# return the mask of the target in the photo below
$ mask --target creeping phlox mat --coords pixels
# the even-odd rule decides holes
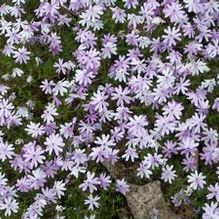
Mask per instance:
[[[130,192],[130,185],[143,186],[156,180],[161,182],[161,189],[166,202],[174,212],[182,218],[219,219],[219,149],[218,144],[219,104],[219,0],[5,0],[0,3],[0,184],[0,218],[31,219],[45,218],[68,219],[109,219],[126,217],[136,218],[135,214],[131,212],[125,196]],[[159,218],[159,210],[155,207],[150,214],[143,219]],[[106,168],[106,164],[120,173],[115,175]]]

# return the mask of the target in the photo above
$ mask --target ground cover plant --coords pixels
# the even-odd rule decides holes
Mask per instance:
[[[43,218],[95,219],[120,218],[124,208],[128,213],[128,217],[134,217],[128,209],[124,196],[130,189],[125,175],[115,180],[103,165],[105,161],[115,166],[119,161],[136,174],[132,179],[135,184],[143,185],[154,180],[160,180],[166,200],[174,211],[186,218],[219,219],[219,152],[218,143],[219,103],[219,75],[219,2],[214,0],[37,0],[1,0],[0,5],[0,175],[0,218],[32,219]]]

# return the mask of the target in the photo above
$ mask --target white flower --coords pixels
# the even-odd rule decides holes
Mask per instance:
[[[171,184],[173,180],[174,180],[177,175],[175,174],[176,172],[177,171],[173,170],[173,165],[169,166],[170,165],[166,165],[166,166],[162,168],[162,170],[161,179],[165,181],[163,182],[169,182]]]
[[[204,186],[206,183],[205,179],[206,177],[205,175],[204,177],[202,173],[198,173],[196,170],[193,174],[192,172],[188,177],[188,180],[187,180],[190,185],[189,186],[194,190],[200,189],[204,188]]]
[[[57,116],[58,115],[57,110],[53,104],[49,103],[46,107],[46,108],[43,113],[41,117],[42,118],[44,122],[49,123],[54,121],[54,116]]]
[[[24,74],[23,70],[22,70],[19,68],[14,68],[12,72],[12,76],[13,78],[22,76]]]
[[[40,123],[35,123],[31,121],[30,124],[28,124],[26,129],[25,130],[27,131],[28,135],[29,135],[34,138],[42,135],[45,133],[45,129],[44,126],[40,125]]]
[[[53,189],[54,189],[59,199],[64,195],[64,191],[66,190],[65,185],[66,184],[61,181],[55,181]]]
[[[13,199],[10,197],[3,199],[2,203],[1,201],[0,204],[0,210],[5,210],[5,216],[10,216],[12,212],[17,213],[18,211],[18,204],[15,199]]]
[[[85,204],[89,206],[88,208],[91,210],[94,210],[94,208],[98,208],[100,204],[97,202],[97,201],[101,198],[97,196],[93,197],[93,196],[91,193],[85,201]]]
[[[141,178],[146,177],[146,178],[150,178],[150,176],[152,173],[152,172],[149,167],[149,166],[146,162],[142,162],[137,170],[138,172],[137,171],[137,176],[140,176]]]
[[[12,144],[8,144],[6,141],[6,143],[0,142],[0,160],[4,162],[6,159],[12,159],[12,158],[14,154],[14,149]]]
[[[68,81],[61,80],[63,81],[58,81],[53,89],[53,92],[55,96],[59,94],[62,96],[66,93],[68,92],[68,90],[67,88],[69,88],[70,84]]]
[[[47,147],[46,146],[46,151],[48,151],[51,156],[52,152],[53,152],[58,156],[63,150],[64,145],[65,145],[62,138],[59,134],[54,134],[54,133],[52,134],[48,137],[46,139],[45,144]]]
[[[28,107],[23,106],[22,107],[18,107],[17,110],[16,114],[24,118],[29,118],[29,112],[27,108]]]
[[[191,71],[192,75],[199,75],[201,73],[207,72],[211,69],[208,68],[206,63],[202,61],[198,60],[197,61],[193,61],[190,63]]]
[[[202,218],[205,219],[219,219],[219,212],[218,203],[211,202],[211,204],[208,204],[206,203],[203,208],[204,212]]]

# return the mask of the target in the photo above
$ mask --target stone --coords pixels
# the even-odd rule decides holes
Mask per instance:
[[[128,205],[135,219],[182,219],[181,217],[177,215],[170,209],[165,200],[162,192],[160,182],[158,181],[154,181],[141,186],[130,184],[129,183],[130,189],[130,190],[125,196],[127,200]]]
[[[144,185],[135,185],[133,179],[136,175],[135,171],[129,169],[124,166],[121,162],[117,162],[116,165],[112,165],[108,162],[104,162],[103,165],[110,173],[113,178],[120,179],[124,178],[127,180],[129,187],[129,192],[125,196],[130,210],[134,218],[135,219],[183,219],[183,217],[177,215],[169,208],[168,204],[165,200],[163,193],[161,189],[161,185],[160,181],[156,180],[151,182]]]

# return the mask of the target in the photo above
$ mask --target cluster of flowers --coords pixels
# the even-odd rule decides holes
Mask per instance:
[[[57,204],[57,218],[65,218],[59,214],[60,208],[58,204],[67,189],[71,178],[83,177],[79,189],[88,194],[84,202],[93,213],[84,218],[94,218],[95,209],[99,207],[99,189],[106,190],[110,187],[123,194],[129,191],[128,183],[123,179],[113,179],[106,171],[98,175],[92,170],[93,164],[101,167],[104,161],[113,165],[122,160],[128,164],[137,163],[136,178],[153,179],[154,170],[160,169],[160,179],[167,183],[173,183],[178,174],[171,161],[176,156],[187,177],[185,185],[185,193],[189,196],[197,190],[207,188],[208,194],[206,198],[210,201],[203,206],[203,219],[219,218],[219,186],[217,182],[209,185],[207,176],[200,170],[200,166],[205,166],[212,172],[212,166],[216,168],[219,160],[218,132],[207,124],[208,115],[219,111],[219,98],[212,98],[219,80],[215,74],[210,78],[204,80],[196,87],[192,86],[193,81],[201,75],[212,73],[207,63],[219,56],[219,33],[217,29],[219,22],[219,4],[217,0],[150,0],[146,1],[134,0],[65,0],[37,1],[33,16],[28,20],[26,0],[12,0],[10,4],[0,4],[0,36],[5,43],[2,50],[3,55],[11,57],[11,62],[15,62],[11,73],[2,75],[3,82],[0,86],[0,125],[2,129],[0,137],[0,162],[7,165],[7,171],[18,171],[17,180],[11,184],[8,172],[0,172],[0,209],[8,216],[19,211],[19,195],[35,191],[36,195],[32,203],[23,215],[25,219],[41,218],[46,205]],[[30,99],[25,105],[17,105],[17,98],[9,81],[15,78],[26,78],[26,83],[32,83],[33,75],[27,77],[24,66],[34,62],[38,66],[44,63],[43,57],[36,56],[32,47],[48,48],[48,53],[54,56],[53,63],[54,73],[52,77],[41,79],[39,88],[43,92],[47,101],[40,116],[35,116],[36,103]],[[69,44],[75,43],[78,47],[72,51],[72,55],[67,61],[61,54],[67,48],[63,47],[61,33],[66,27],[76,36]],[[6,132],[12,132],[18,127],[26,132],[27,137],[23,139],[10,139]],[[65,105],[72,116],[66,121],[60,120],[62,113],[61,109]],[[57,181],[60,172],[66,173],[66,178]],[[177,207],[180,203],[173,196],[173,202]],[[189,103],[192,113],[186,114]],[[152,108],[153,118],[148,115]]]

